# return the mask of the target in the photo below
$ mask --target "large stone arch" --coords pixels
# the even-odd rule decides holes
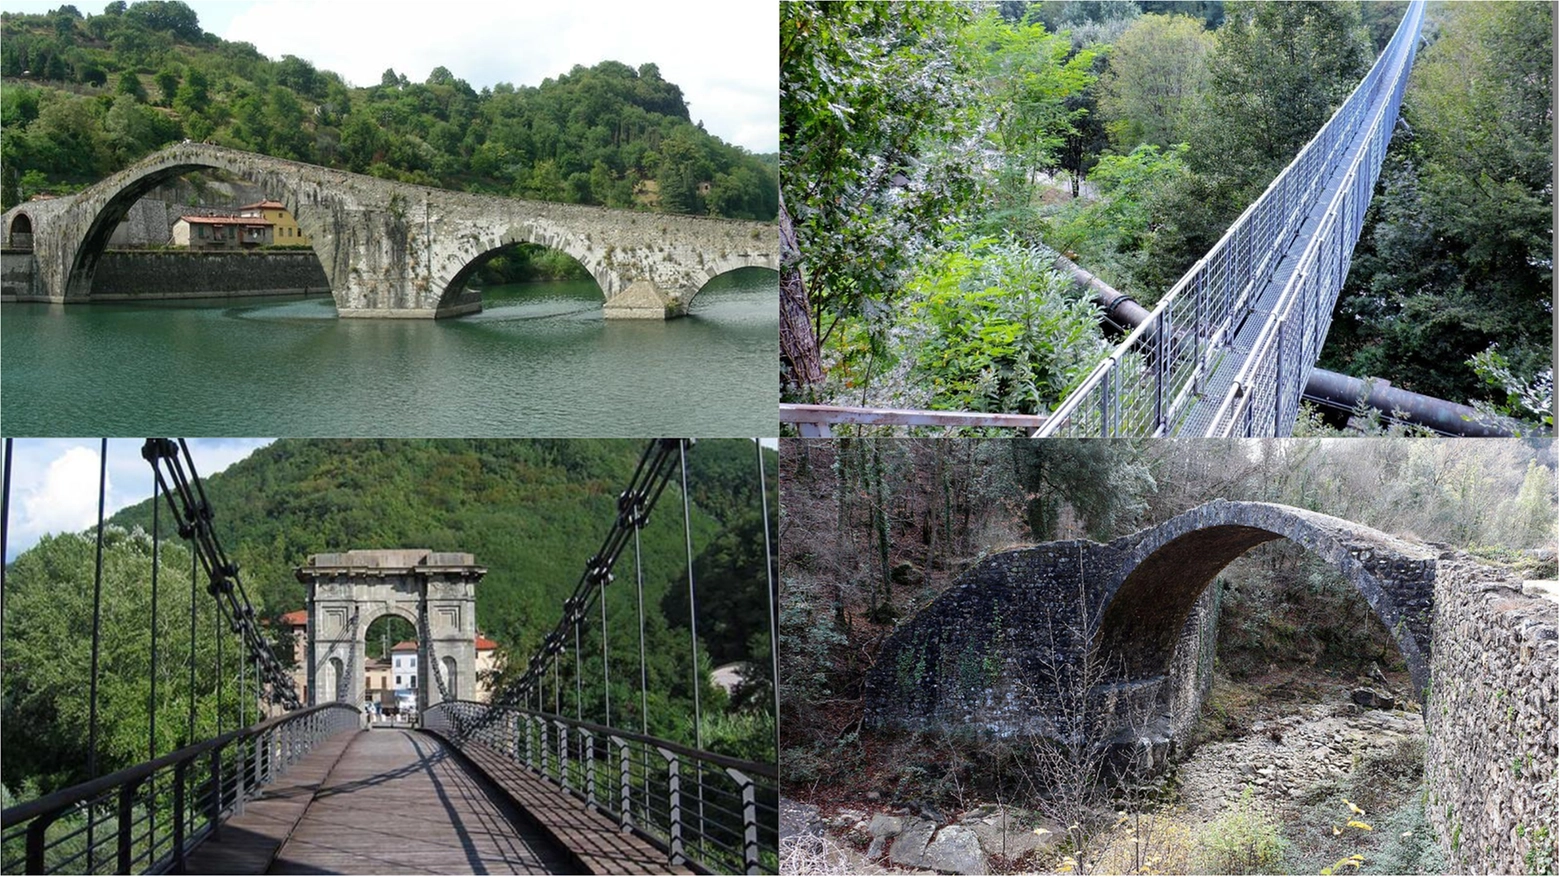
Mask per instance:
[[[1340,518],[1278,504],[1216,501],[1199,507],[1132,537],[1118,572],[1102,595],[1103,611],[1097,635],[1103,653],[1121,657],[1125,678],[1141,678],[1165,674],[1186,619],[1199,597],[1222,569],[1257,545],[1284,537],[1304,547],[1338,570],[1362,595],[1397,643],[1421,699],[1429,680],[1430,632],[1436,551]]]
[[[346,195],[333,193],[327,180],[321,178],[322,168],[204,144],[187,144],[162,150],[80,192],[50,224],[47,234],[35,234],[34,246],[45,288],[51,295],[67,302],[89,300],[97,264],[115,228],[135,203],[149,191],[174,178],[196,171],[220,170],[250,181],[284,204],[311,239],[311,245],[335,291],[346,287],[343,276],[349,268],[339,256],[342,224],[332,218],[346,208]],[[337,297],[338,308],[344,303]]]
[[[308,657],[309,689],[316,703],[338,699],[338,689],[331,687],[339,679],[347,701],[358,705],[363,701],[367,627],[373,620],[390,614],[407,620],[418,633],[418,703],[420,712],[441,696],[432,668],[453,666],[457,672],[445,680],[450,699],[475,700],[475,586],[487,571],[469,554],[432,552],[422,549],[390,549],[312,555],[295,575],[308,589]]]
[[[973,729],[1001,735],[1047,733],[1047,718],[1058,709],[1059,692],[1087,675],[1082,663],[1096,660],[1109,674],[1088,683],[1117,704],[1118,715],[1146,716],[1172,739],[1194,720],[1211,675],[1217,608],[1208,585],[1229,562],[1262,542],[1286,537],[1323,557],[1358,588],[1396,640],[1421,698],[1428,681],[1437,551],[1346,520],[1278,504],[1220,501],[1202,505],[1162,524],[1104,545],[1077,539],[994,554],[964,571],[951,587],[891,633],[865,680],[865,711],[870,724],[918,729]]]

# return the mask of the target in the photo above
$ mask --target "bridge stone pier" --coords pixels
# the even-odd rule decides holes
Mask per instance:
[[[447,317],[481,310],[480,295],[462,292],[467,279],[486,256],[511,243],[532,243],[556,249],[578,260],[598,283],[605,297],[606,318],[665,318],[685,314],[703,285],[716,276],[744,266],[778,270],[778,230],[773,224],[530,201],[465,193],[396,182],[205,144],[186,143],[168,147],[68,198],[20,205],[4,214],[4,235],[21,225],[29,229],[37,267],[39,299],[66,303],[90,301],[96,265],[111,233],[132,205],[159,183],[192,171],[219,169],[251,181],[285,204],[308,236],[330,282],[338,313],[344,317]]]
[[[451,700],[475,700],[475,586],[486,573],[471,554],[431,552],[425,549],[390,549],[312,555],[295,575],[308,588],[308,680],[310,705],[335,701],[363,704],[367,628],[376,619],[390,614],[407,620],[418,632],[417,690],[419,711],[442,700],[433,668],[438,667]]]

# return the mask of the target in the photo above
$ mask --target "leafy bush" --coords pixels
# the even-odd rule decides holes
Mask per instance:
[[[1086,376],[1106,351],[1095,306],[1072,288],[1069,278],[1051,268],[1048,250],[1012,239],[981,238],[942,256],[911,287],[921,300],[911,307],[929,331],[916,352],[913,371],[933,386],[933,408],[1039,414],[1055,405]]]
[[[1288,844],[1281,835],[1277,823],[1254,807],[1252,787],[1247,786],[1237,803],[1214,820],[1204,829],[1201,839],[1201,871],[1211,874],[1263,874],[1280,873],[1282,860]]]

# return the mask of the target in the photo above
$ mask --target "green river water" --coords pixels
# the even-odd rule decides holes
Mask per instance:
[[[604,321],[601,294],[593,282],[531,283],[488,288],[482,313],[441,321],[337,319],[331,299],[241,299],[76,305],[13,303],[0,306],[0,431],[9,436],[87,435],[540,437],[769,436],[777,431],[778,281],[773,271],[743,270],[717,278],[699,294],[688,317],[667,321]]]

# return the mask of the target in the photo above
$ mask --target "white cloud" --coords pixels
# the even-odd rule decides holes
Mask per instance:
[[[665,79],[682,87],[692,119],[720,138],[760,153],[778,150],[778,6],[769,0],[647,2],[618,1],[576,4],[451,1],[436,4],[390,0],[319,3],[277,0],[239,10],[220,32],[224,39],[249,42],[273,60],[290,53],[343,76],[351,85],[376,85],[387,67],[420,83],[439,65],[478,89],[500,82],[535,86],[574,67],[612,59],[634,67],[654,62]]]
[[[18,519],[12,531],[18,543],[25,542],[30,544],[45,534],[78,531],[96,522],[100,468],[100,456],[97,449],[84,446],[72,446],[49,462],[38,480],[20,492],[17,504]]]
[[[14,439],[13,444],[11,520],[8,529],[5,561],[10,561],[48,534],[82,531],[96,524],[99,477],[98,439]],[[105,515],[109,516],[152,495],[152,473],[141,455],[142,439],[109,439]],[[191,453],[200,476],[205,479],[244,458],[274,439],[189,439]]]

